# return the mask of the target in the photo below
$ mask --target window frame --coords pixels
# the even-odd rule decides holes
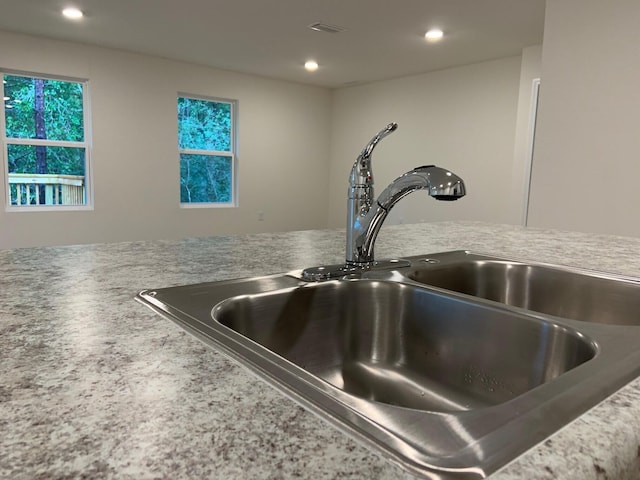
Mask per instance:
[[[12,212],[73,211],[94,209],[91,139],[91,134],[89,92],[89,80],[87,79],[31,72],[18,71],[0,68],[0,76],[3,81],[5,75],[26,77],[82,84],[83,134],[84,140],[80,142],[42,139],[10,138],[6,136],[6,121],[4,104],[0,111],[0,143],[2,154],[3,183],[5,211]],[[84,175],[85,203],[76,205],[11,205],[11,193],[8,175],[8,149],[9,145],[83,148],[85,153],[85,170]],[[4,97],[4,81],[1,89]]]
[[[230,150],[226,151],[191,149],[180,148],[179,142],[180,132],[180,123],[176,112],[177,135],[176,139],[178,155],[178,198],[180,208],[190,209],[195,208],[234,208],[238,207],[238,180],[237,176],[238,168],[237,147],[238,149],[237,137],[238,100],[216,97],[207,96],[183,92],[178,92],[176,98],[176,106],[181,98],[211,102],[229,104],[230,108],[231,122],[230,143]],[[226,157],[231,159],[231,200],[228,202],[194,202],[190,203],[181,201],[180,188],[180,162],[182,154],[187,155],[198,155]]]

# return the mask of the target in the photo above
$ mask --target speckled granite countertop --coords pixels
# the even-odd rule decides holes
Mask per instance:
[[[132,299],[142,289],[276,273],[309,266],[343,261],[344,233],[337,231],[298,232],[195,239],[9,250],[0,251],[0,478],[23,479],[99,478],[146,479],[218,478],[222,479],[271,478],[409,478],[403,471],[311,414],[239,366]],[[421,254],[461,249],[640,276],[640,239],[525,229],[513,226],[449,222],[384,227],[377,244],[377,257]],[[640,479],[640,380],[636,380],[490,477],[496,480],[572,479]]]

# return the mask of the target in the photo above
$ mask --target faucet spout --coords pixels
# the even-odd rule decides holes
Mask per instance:
[[[436,166],[431,165],[416,168],[402,175],[395,180],[381,193],[376,202],[378,207],[370,209],[368,213],[347,227],[351,229],[351,243],[347,252],[347,265],[366,268],[371,266],[374,262],[374,244],[380,229],[391,208],[403,198],[416,190],[426,190],[429,195],[437,200],[452,201],[462,197],[466,194],[466,188],[462,179],[450,171]]]

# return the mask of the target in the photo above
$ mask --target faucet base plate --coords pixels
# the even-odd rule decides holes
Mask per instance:
[[[338,264],[314,267],[308,268],[302,271],[300,278],[305,281],[311,282],[315,282],[341,278],[353,275],[358,276],[365,272],[380,270],[388,270],[398,268],[410,267],[411,263],[405,260],[391,259],[376,261],[362,264],[352,263]]]

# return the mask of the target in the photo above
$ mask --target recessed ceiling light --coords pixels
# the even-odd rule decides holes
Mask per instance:
[[[83,17],[84,15],[82,11],[78,9],[73,7],[68,7],[70,8],[65,8],[62,12],[64,16],[70,19],[79,19]]]
[[[431,29],[425,33],[425,38],[429,41],[437,41],[443,38],[443,31],[438,29]]]
[[[317,70],[319,66],[317,62],[313,60],[308,60],[304,65],[305,69],[308,71],[312,72]]]

